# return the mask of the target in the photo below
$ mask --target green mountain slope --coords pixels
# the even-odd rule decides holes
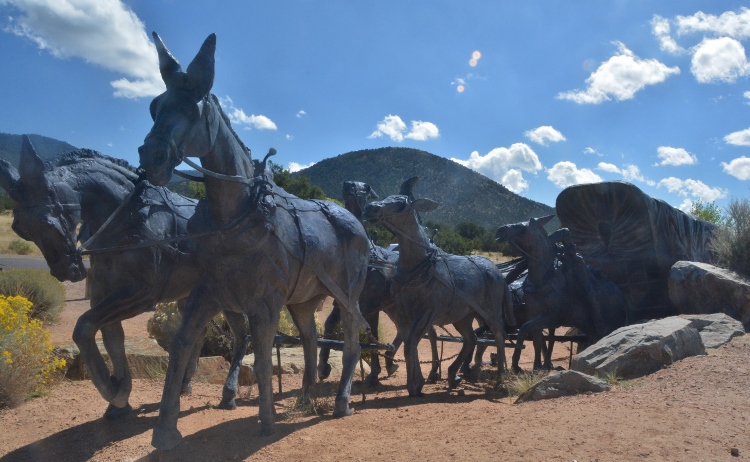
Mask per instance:
[[[472,170],[447,159],[417,149],[388,147],[377,149],[355,151],[324,160],[295,174],[308,176],[312,183],[321,187],[329,197],[340,199],[342,184],[346,179],[368,182],[382,198],[397,193],[400,185],[405,179],[415,176],[422,178],[415,188],[415,197],[428,198],[441,202],[440,208],[422,217],[425,219],[448,223],[454,226],[462,222],[471,222],[490,229],[506,224],[518,222],[555,213],[552,207],[519,196],[503,186]],[[554,230],[560,225],[557,219],[547,227]]]
[[[55,157],[60,154],[78,149],[68,143],[44,136],[31,134],[29,137],[34,147],[38,154],[44,161]],[[22,135],[0,133],[0,158],[10,162],[13,166],[18,167],[22,141]]]

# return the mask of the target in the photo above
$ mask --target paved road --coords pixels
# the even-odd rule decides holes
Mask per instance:
[[[0,255],[0,269],[22,268],[25,269],[39,269],[50,270],[44,258],[40,256],[30,256],[8,255]],[[89,267],[89,261],[84,261],[85,267]]]

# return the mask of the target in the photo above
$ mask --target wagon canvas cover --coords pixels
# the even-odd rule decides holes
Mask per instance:
[[[618,285],[629,298],[632,305],[628,318],[629,323],[642,319],[662,317],[675,314],[669,298],[667,281],[671,265],[680,260],[711,262],[713,258],[710,242],[716,225],[694,218],[658,199],[650,197],[632,184],[614,181],[566,187],[556,199],[556,209],[562,226],[569,228],[578,251],[591,266],[600,270],[607,277]]]

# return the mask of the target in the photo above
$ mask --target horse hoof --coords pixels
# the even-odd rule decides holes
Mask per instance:
[[[222,400],[217,407],[220,409],[227,410],[235,410],[237,407],[234,397],[233,399],[227,400],[222,399]]]
[[[428,375],[427,379],[427,383],[429,383],[433,384],[439,381],[441,378],[440,374],[437,372],[432,372]]]
[[[423,397],[424,395],[424,393],[420,391],[415,391],[417,392],[409,392],[409,397],[412,398],[416,398]]]
[[[512,369],[515,374],[520,374],[524,372],[520,367],[516,366],[512,367]]]
[[[491,361],[490,362],[492,366],[497,366],[498,364],[497,357],[498,357],[497,353],[491,353],[490,356]]]
[[[342,410],[336,409],[333,413],[333,417],[335,418],[339,418],[343,417],[350,416],[353,414],[353,410],[351,408],[347,407],[346,409]]]
[[[166,429],[156,425],[153,431],[151,445],[158,449],[167,451],[175,448],[182,440],[182,435],[176,428],[170,429]]]
[[[390,376],[394,374],[399,368],[399,365],[395,363],[391,363],[391,364],[386,365],[386,369],[388,376]]]
[[[318,366],[318,377],[320,381],[324,380],[329,377],[332,370],[332,367],[327,363],[320,363]]]
[[[379,378],[375,375],[368,375],[365,379],[364,383],[366,387],[371,388],[372,388],[376,387],[380,385]]]
[[[266,437],[271,436],[275,434],[275,426],[273,425],[262,425],[259,434],[260,437]]]
[[[107,409],[104,414],[104,418],[108,420],[118,420],[128,415],[132,411],[132,407],[128,404],[124,407],[117,407],[110,403]]]
[[[192,392],[192,384],[190,383],[185,383],[187,384],[183,384],[180,394],[183,395],[190,395]]]
[[[451,389],[455,388],[461,383],[462,379],[462,377],[460,376],[455,376],[454,378],[449,380],[449,388],[451,388]]]

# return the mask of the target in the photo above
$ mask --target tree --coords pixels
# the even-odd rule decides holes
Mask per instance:
[[[688,213],[694,217],[705,221],[719,225],[723,225],[725,222],[724,214],[719,206],[718,206],[713,202],[709,203],[698,200],[692,203],[692,205]]]
[[[322,188],[312,184],[309,178],[301,175],[296,176],[292,176],[290,171],[284,168],[280,165],[269,161],[270,170],[273,174],[273,179],[276,184],[288,192],[302,199],[317,199],[326,200],[326,195]]]

